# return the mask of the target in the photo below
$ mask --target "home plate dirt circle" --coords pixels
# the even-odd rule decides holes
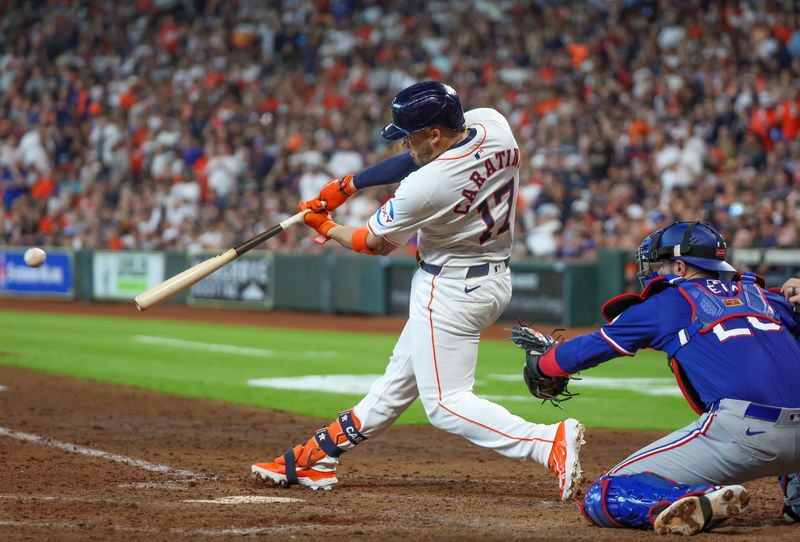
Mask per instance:
[[[259,504],[278,503],[301,502],[305,502],[301,499],[269,496],[259,496],[246,495],[242,496],[229,496],[212,499],[187,499],[182,502],[191,503],[220,504],[230,505],[228,504]]]

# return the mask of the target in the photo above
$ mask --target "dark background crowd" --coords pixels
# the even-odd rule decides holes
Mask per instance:
[[[389,119],[391,98],[400,89],[418,80],[437,79],[455,86],[466,109],[491,106],[509,117],[523,155],[515,256],[566,259],[593,257],[598,247],[633,250],[650,230],[678,220],[706,219],[722,231],[733,248],[797,247],[800,199],[800,10],[793,1],[597,1],[285,0],[259,0],[0,1],[0,244],[125,249],[217,249],[231,246],[293,214],[299,200],[312,197],[328,179],[360,170],[398,151],[380,139],[379,128]],[[360,226],[391,192],[391,188],[366,189],[335,214],[337,222]],[[293,228],[266,245],[273,250],[330,250],[314,244],[305,228]]]

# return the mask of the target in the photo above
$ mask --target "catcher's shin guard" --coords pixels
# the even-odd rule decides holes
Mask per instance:
[[[301,485],[316,489],[321,487],[326,489],[338,482],[336,475],[336,466],[339,462],[338,458],[342,453],[367,439],[360,432],[361,423],[350,409],[342,413],[329,425],[318,430],[305,444],[296,446],[275,459],[272,463],[257,463],[251,467],[252,472],[265,479],[269,479],[282,486]]]
[[[692,485],[680,484],[649,472],[630,475],[601,476],[587,490],[581,508],[586,519],[596,525],[606,527],[622,527],[651,528],[655,517],[673,502],[690,495],[701,495],[715,486],[707,484]]]
[[[800,523],[800,473],[790,473],[792,474],[783,475],[778,478],[782,490],[784,495],[784,503],[782,511],[784,518],[787,523]]]

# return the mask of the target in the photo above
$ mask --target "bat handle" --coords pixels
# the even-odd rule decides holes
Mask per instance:
[[[306,209],[299,212],[287,219],[280,223],[281,228],[284,230],[293,225],[304,221],[304,217],[307,213],[311,212],[311,209]]]

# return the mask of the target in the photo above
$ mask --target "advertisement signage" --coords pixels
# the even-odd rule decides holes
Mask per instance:
[[[501,317],[502,320],[519,320],[526,323],[561,325],[565,316],[564,287],[564,278],[563,271],[555,267],[551,270],[547,269],[527,270],[521,265],[516,267],[512,266],[512,284],[513,294],[509,305]]]
[[[72,255],[69,251],[49,250],[44,264],[37,268],[28,267],[23,258],[25,248],[5,248],[0,250],[0,293],[5,294],[40,296],[65,297],[71,298],[73,294],[73,274],[74,265]]]
[[[208,304],[271,307],[273,302],[271,274],[272,276],[273,261],[272,254],[264,251],[248,253],[224,266],[191,287],[189,292],[188,301],[192,304]],[[196,253],[189,257],[188,267],[193,266],[211,257],[215,253]]]
[[[131,300],[140,293],[162,282],[165,278],[165,254],[159,253],[128,251],[98,251],[93,254],[93,298],[104,300]]]

